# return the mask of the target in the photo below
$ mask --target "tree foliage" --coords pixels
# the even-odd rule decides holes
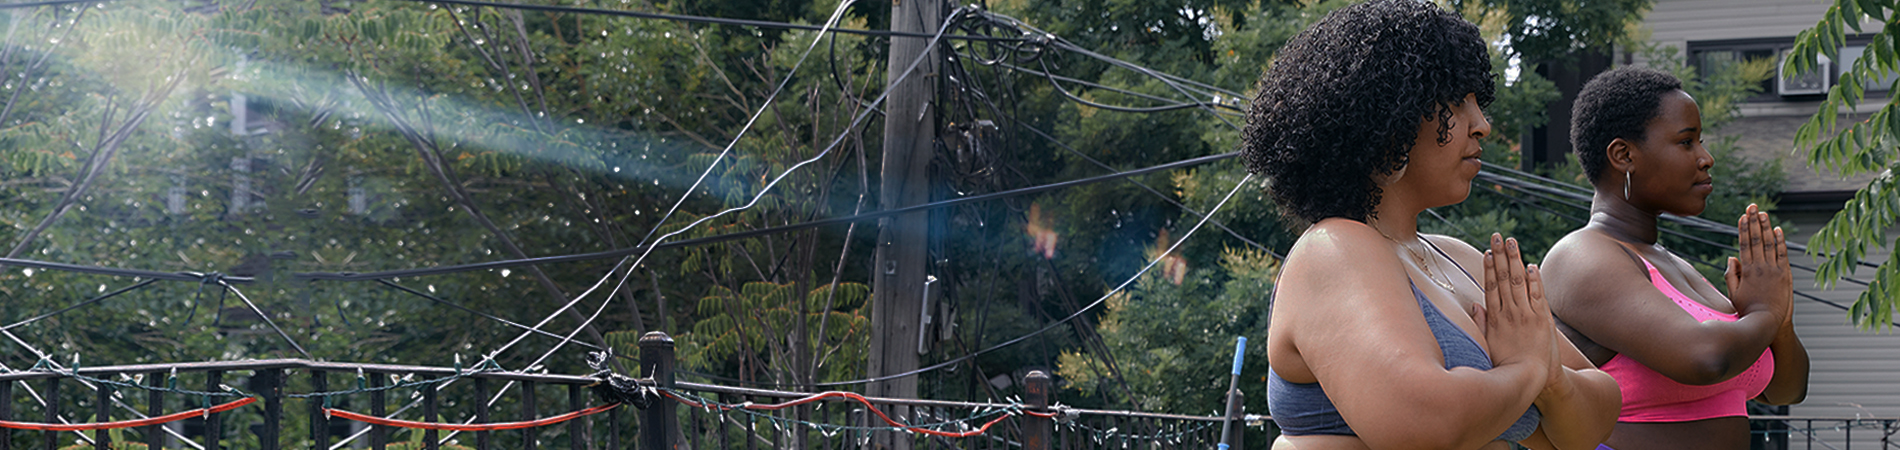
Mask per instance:
[[[1890,98],[1869,116],[1845,123],[1840,119],[1851,114],[1866,99],[1866,88],[1900,71],[1900,55],[1896,51],[1894,26],[1875,26],[1863,56],[1842,70],[1837,83],[1830,88],[1815,114],[1796,131],[1795,147],[1806,152],[1808,165],[1827,168],[1844,176],[1872,173],[1880,175],[1861,188],[1808,242],[1810,254],[1823,260],[1816,269],[1816,282],[1830,288],[1842,278],[1855,274],[1870,252],[1870,245],[1892,248],[1895,244],[1884,235],[1900,218],[1900,211],[1893,206],[1900,197],[1900,186],[1893,181],[1892,168],[1895,161],[1895,143],[1900,141],[1900,103]],[[1832,3],[1815,26],[1800,33],[1783,66],[1794,74],[1828,70],[1817,65],[1821,55],[1837,61],[1848,30],[1863,34],[1863,20],[1870,19],[1879,24],[1892,23],[1900,12],[1900,2],[1885,0],[1841,0]],[[1900,309],[1900,256],[1899,252],[1878,263],[1872,281],[1849,310],[1850,320],[1866,328],[1891,327],[1896,309]]]

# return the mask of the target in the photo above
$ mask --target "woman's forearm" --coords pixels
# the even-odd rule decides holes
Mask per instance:
[[[1766,404],[1783,405],[1799,403],[1806,398],[1809,376],[1809,357],[1805,348],[1790,323],[1783,326],[1768,349],[1774,357],[1775,371],[1768,386],[1756,400]]]
[[[1560,450],[1592,450],[1609,436],[1621,407],[1621,397],[1616,383],[1607,373],[1589,368],[1578,370],[1565,368],[1565,374],[1558,383],[1533,402],[1543,414],[1542,426],[1551,443]]]

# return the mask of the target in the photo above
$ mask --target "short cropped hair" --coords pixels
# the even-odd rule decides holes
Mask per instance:
[[[1645,137],[1647,123],[1660,114],[1662,95],[1682,88],[1682,82],[1669,73],[1649,68],[1626,66],[1610,70],[1594,77],[1582,88],[1572,108],[1571,143],[1589,180],[1594,184],[1608,165],[1607,146],[1617,138],[1638,142]]]
[[[1494,100],[1494,76],[1488,50],[1477,27],[1453,13],[1421,0],[1373,0],[1332,12],[1289,42],[1264,74],[1249,114],[1241,151],[1249,171],[1268,178],[1270,195],[1285,217],[1310,224],[1332,216],[1366,221],[1384,194],[1375,179],[1388,176],[1406,165],[1420,125],[1428,117],[1436,117],[1440,142],[1449,142],[1453,109],[1472,93],[1482,108]]]

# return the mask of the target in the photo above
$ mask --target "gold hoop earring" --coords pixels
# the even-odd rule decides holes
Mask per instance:
[[[1623,191],[1624,196],[1626,201],[1630,199],[1630,185],[1632,184],[1631,179],[1631,172],[1626,170],[1626,182]]]

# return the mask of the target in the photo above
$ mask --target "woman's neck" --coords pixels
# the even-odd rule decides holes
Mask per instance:
[[[1652,245],[1656,243],[1658,234],[1657,223],[1658,213],[1640,208],[1615,194],[1598,189],[1593,196],[1589,225],[1616,239],[1628,242]]]
[[[1375,208],[1376,217],[1368,217],[1367,224],[1377,230],[1387,238],[1396,242],[1409,242],[1418,239],[1417,218],[1422,211],[1413,208],[1409,208],[1392,201],[1385,201]]]

